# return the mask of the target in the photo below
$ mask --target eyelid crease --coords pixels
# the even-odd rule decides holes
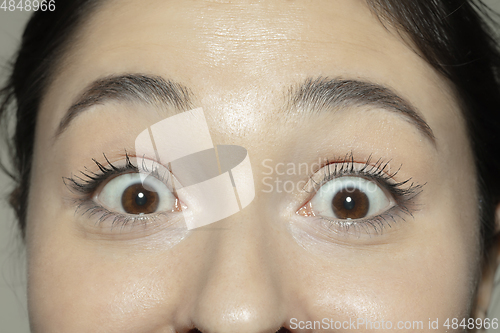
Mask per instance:
[[[303,205],[296,212],[297,215],[322,221],[323,224],[327,222],[332,229],[334,224],[337,229],[343,229],[340,231],[349,232],[349,228],[354,228],[359,236],[359,232],[362,228],[369,234],[368,226],[378,234],[382,232],[385,226],[391,227],[391,221],[396,223],[396,217],[406,221],[402,214],[407,215],[412,217],[418,206],[413,200],[422,192],[423,185],[412,182],[412,177],[400,182],[396,182],[394,178],[402,168],[402,165],[393,173],[387,171],[390,161],[385,161],[381,158],[372,164],[372,154],[365,162],[361,163],[356,162],[352,152],[342,159],[338,159],[334,162],[327,161],[318,168],[310,177],[313,187],[312,193],[315,195],[322,186],[334,179],[346,176],[354,177],[358,176],[377,183],[388,193],[396,204],[384,212],[375,216],[354,220],[333,219],[315,214],[303,214],[305,207],[312,201],[313,196]],[[321,170],[325,170],[321,180],[317,183],[314,179]],[[355,164],[362,165],[359,170],[355,166]]]
[[[99,162],[94,158],[91,159],[98,167],[100,174],[91,170],[87,166],[84,167],[85,171],[80,171],[80,175],[73,175],[70,177],[63,177],[64,184],[72,190],[81,194],[91,194],[103,182],[107,180],[112,176],[121,174],[129,171],[138,172],[139,170],[136,166],[131,163],[129,154],[125,152],[126,164],[122,167],[117,167],[112,163],[110,162],[104,152],[103,155],[108,165],[106,166]]]
[[[314,183],[313,190],[323,185],[328,181],[343,176],[367,176],[369,179],[374,181],[381,180],[388,182],[394,179],[401,169],[402,165],[400,165],[396,171],[392,173],[387,170],[392,160],[384,161],[384,159],[380,158],[374,163],[372,163],[372,154],[367,158],[365,162],[357,162],[354,158],[354,154],[351,152],[346,154],[344,158],[335,159],[333,162],[327,159],[324,163],[319,165],[318,169],[313,171],[313,172],[303,189],[305,190],[306,186],[311,183]],[[325,173],[319,183],[314,179],[322,169]],[[362,165],[361,169],[355,169],[357,165]],[[409,182],[411,178],[405,181],[405,182]],[[400,184],[403,185],[404,181]]]
[[[94,158],[91,159],[96,165],[99,171],[93,171],[85,166],[84,171],[80,171],[78,175],[71,175],[71,177],[63,177],[63,182],[70,191],[75,194],[84,195],[87,199],[91,199],[102,185],[107,183],[117,176],[128,173],[138,173],[143,172],[148,175],[152,176],[167,184],[168,184],[167,178],[169,179],[171,175],[171,171],[169,168],[162,165],[153,159],[149,160],[151,164],[149,168],[145,163],[146,158],[142,157],[142,163],[141,167],[134,165],[130,159],[137,156],[129,153],[125,151],[125,165],[121,167],[115,166],[108,158],[104,152],[103,155],[108,165],[101,163]],[[162,174],[160,169],[166,169]]]
[[[122,232],[128,226],[134,229],[136,225],[141,224],[149,229],[168,226],[177,220],[176,216],[177,212],[163,211],[142,215],[135,215],[112,211],[99,203],[95,200],[98,190],[113,179],[127,173],[133,173],[146,172],[150,175],[165,183],[166,174],[171,171],[151,158],[151,171],[144,163],[140,168],[132,163],[131,158],[136,156],[125,152],[125,165],[121,167],[117,166],[110,161],[104,152],[103,155],[107,163],[106,166],[92,157],[92,161],[96,164],[98,171],[93,171],[84,166],[85,171],[80,171],[80,175],[73,175],[70,177],[63,177],[63,183],[68,187],[71,192],[75,193],[80,197],[70,197],[66,199],[76,206],[75,213],[89,218],[98,216],[95,222],[95,226],[99,226],[106,221],[112,219],[110,231],[119,225]],[[173,222],[171,223],[159,223],[157,219],[171,215]],[[176,205],[185,209],[186,207],[176,199]],[[160,173],[160,168],[165,169],[163,174]],[[143,163],[146,159],[142,158]]]

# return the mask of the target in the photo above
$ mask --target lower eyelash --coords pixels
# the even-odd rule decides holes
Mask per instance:
[[[352,220],[339,220],[331,219],[321,216],[317,217],[324,222],[329,230],[337,230],[344,234],[351,234],[355,236],[360,237],[362,231],[370,236],[372,235],[372,231],[377,235],[383,234],[384,230],[388,228],[392,228],[392,224],[397,223],[396,219],[400,219],[404,222],[407,222],[404,215],[413,217],[413,213],[407,209],[402,209],[398,206],[395,206],[386,212],[368,219]]]
[[[139,168],[130,162],[130,157],[126,151],[125,154],[126,162],[124,167],[117,167],[111,163],[104,153],[102,153],[107,163],[106,167],[95,159],[91,160],[98,166],[99,172],[92,171],[85,167],[85,171],[80,171],[80,175],[74,175],[70,177],[63,177],[63,181],[70,191],[84,197],[74,198],[70,199],[76,207],[75,214],[79,214],[82,216],[93,217],[99,215],[96,221],[95,226],[99,225],[107,221],[112,220],[111,225],[111,229],[118,226],[122,229],[128,225],[134,226],[142,223],[144,225],[152,223],[161,216],[165,216],[169,212],[160,212],[139,216],[129,215],[111,211],[95,202],[94,197],[96,191],[102,184],[112,179],[112,177],[122,175],[126,173],[139,173]],[[141,170],[158,179],[165,182],[167,172],[161,174],[158,163],[154,161],[149,171],[145,164],[141,165]]]
[[[152,214],[136,216],[113,212],[104,207],[99,205],[92,201],[80,199],[77,204],[77,208],[75,212],[82,216],[93,217],[97,215],[99,216],[95,222],[95,226],[101,225],[105,222],[111,220],[111,224],[110,228],[111,230],[118,227],[122,230],[127,226],[131,226],[135,227],[141,224],[145,227],[155,221],[160,217],[169,214],[165,212],[160,212]]]
[[[322,216],[316,217],[324,223],[327,228],[337,230],[348,234],[353,233],[359,236],[361,231],[371,235],[371,230],[378,234],[382,234],[385,229],[391,228],[398,218],[406,223],[406,217],[413,217],[413,213],[418,209],[418,205],[413,201],[422,191],[424,184],[422,185],[412,182],[412,177],[402,182],[395,182],[394,178],[400,170],[401,166],[393,173],[388,173],[388,167],[390,160],[386,162],[382,159],[377,160],[374,164],[371,164],[372,156],[370,155],[361,169],[355,170],[355,165],[360,163],[356,163],[352,152],[351,153],[333,163],[328,161],[320,169],[324,169],[324,174],[322,179],[318,182],[314,181],[313,176],[309,177],[313,188],[312,192],[316,193],[324,184],[336,178],[343,176],[359,176],[367,179],[373,181],[387,190],[396,202],[396,205],[385,212],[379,215],[370,218],[355,220],[345,220],[333,219]]]

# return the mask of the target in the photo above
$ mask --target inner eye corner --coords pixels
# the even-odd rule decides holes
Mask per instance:
[[[295,212],[296,215],[307,217],[316,216],[312,210],[312,206],[311,202],[312,198],[311,198],[307,202],[298,208]]]

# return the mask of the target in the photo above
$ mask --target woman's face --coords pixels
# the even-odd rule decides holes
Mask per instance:
[[[28,216],[29,294],[30,318],[34,332],[185,332],[194,326],[203,332],[274,332],[282,326],[307,332],[311,321],[321,321],[321,329],[368,332],[389,330],[428,331],[437,319],[440,333],[447,318],[467,318],[472,308],[478,269],[478,200],[472,156],[460,110],[449,86],[395,31],[385,28],[362,0],[249,2],[243,1],[150,1],[107,2],[84,24],[43,100],[38,121]],[[185,110],[202,108],[213,145],[239,145],[247,150],[251,166],[238,175],[247,181],[238,199],[252,202],[240,210],[211,221],[209,217],[238,201],[218,186],[207,182],[205,196],[182,196],[180,185],[175,190],[168,168],[172,159],[160,159],[174,146],[179,154],[199,150],[196,142],[204,140],[202,117],[179,117]],[[136,140],[142,131],[151,132],[157,148],[155,152],[138,150]],[[189,212],[212,223],[186,228]],[[136,169],[149,164],[150,183],[143,185]],[[193,178],[209,165],[205,159],[193,166]],[[158,122],[167,119],[176,123],[169,128]],[[256,192],[252,201],[251,178]],[[75,117],[66,117],[69,108]]]

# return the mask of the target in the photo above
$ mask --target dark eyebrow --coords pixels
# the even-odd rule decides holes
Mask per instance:
[[[312,114],[321,112],[335,108],[364,107],[380,108],[385,110],[392,111],[404,116],[408,121],[416,126],[420,132],[432,142],[436,148],[436,141],[432,130],[421,114],[410,102],[399,96],[390,89],[380,84],[364,81],[336,78],[319,77],[315,79],[310,78],[299,84],[291,87],[288,91],[287,96],[287,110],[292,110],[295,108],[300,108]]]
[[[181,111],[185,111],[192,108],[191,95],[189,89],[178,83],[167,80],[159,76],[151,76],[140,74],[126,74],[128,75],[110,76],[98,79],[90,84],[68,110],[62,119],[56,131],[55,138],[61,135],[75,118],[91,106],[102,104],[109,101],[121,101],[132,102],[137,101],[149,105],[157,107],[172,107]]]
[[[379,84],[365,81],[336,78],[319,77],[315,79],[309,78],[302,83],[289,88],[287,95],[287,103],[286,108],[288,112],[295,108],[301,108],[313,114],[334,108],[344,108],[369,106],[395,112],[402,115],[436,146],[435,137],[431,128],[412,104],[398,95],[390,89]],[[76,117],[91,106],[101,104],[111,100],[132,102],[136,101],[158,107],[173,107],[180,111],[186,111],[192,108],[191,94],[188,88],[178,83],[160,77],[140,74],[128,74],[124,75],[104,77],[95,81],[88,86],[77,100],[69,109],[61,121],[55,135],[55,139],[62,134]]]

